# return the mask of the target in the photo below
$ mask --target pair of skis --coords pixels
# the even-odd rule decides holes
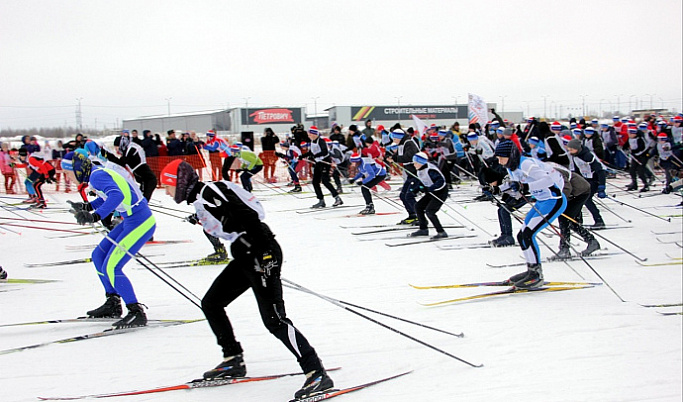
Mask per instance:
[[[104,398],[136,395],[140,395],[181,390],[189,390],[193,389],[214,387],[244,383],[265,381],[278,379],[291,376],[301,375],[304,373],[284,373],[264,376],[229,378],[209,380],[199,379],[177,385],[130,391],[87,395],[68,397],[38,397],[39,400],[74,400],[90,398]],[[407,371],[399,374],[383,378],[370,382],[346,388],[329,390],[324,392],[307,397],[298,399],[292,399],[291,402],[309,402],[325,400],[360,390],[395,379],[407,375],[413,371]],[[331,368],[326,371],[334,371],[341,368]]]
[[[503,290],[463,297],[421,304],[425,306],[441,306],[465,301],[481,299],[506,295],[515,294],[543,292],[556,292],[591,288],[602,284],[603,283],[580,282],[545,282],[541,287],[533,289],[522,289],[514,287],[509,280],[495,282],[486,282],[459,284],[443,285],[425,286],[409,285],[414,288],[422,290],[429,289],[473,288],[478,287],[500,287],[507,286],[508,288]]]

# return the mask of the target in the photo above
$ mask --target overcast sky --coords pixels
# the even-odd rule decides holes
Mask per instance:
[[[168,103],[172,113],[241,106],[307,106],[311,112],[335,105],[453,104],[465,103],[468,92],[477,94],[507,110],[534,114],[582,107],[584,99],[588,110],[616,109],[617,99],[624,114],[630,108],[655,106],[681,110],[683,65],[682,0],[503,1],[482,0],[402,1],[302,1],[250,0],[135,1],[1,0],[0,9],[0,129],[75,125],[77,99],[81,99],[83,127],[113,127],[119,119],[167,113]]]

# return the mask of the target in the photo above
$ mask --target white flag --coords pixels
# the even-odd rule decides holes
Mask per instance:
[[[470,124],[479,123],[483,127],[487,124],[489,120],[487,104],[480,96],[469,93],[468,96],[468,115]]]
[[[421,137],[426,131],[428,127],[423,121],[416,116],[415,115],[411,115],[412,118],[418,133]]]

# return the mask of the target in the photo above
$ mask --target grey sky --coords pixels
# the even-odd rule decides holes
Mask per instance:
[[[528,1],[403,1],[135,1],[54,1],[6,0],[0,1],[0,128],[75,125],[76,98],[82,98],[83,126],[113,127],[118,119],[166,113],[169,97],[172,113],[244,105],[247,99],[250,105],[313,106],[316,96],[318,111],[333,105],[396,104],[399,95],[401,104],[438,104],[465,103],[468,91],[480,95],[489,102],[505,103],[505,110],[542,115],[546,111],[581,106],[584,98],[589,110],[616,108],[617,96],[623,112],[636,105],[681,109],[683,65],[682,1],[678,0]]]

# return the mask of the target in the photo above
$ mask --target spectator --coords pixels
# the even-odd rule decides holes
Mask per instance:
[[[136,144],[141,145],[142,145],[142,139],[138,137],[138,131],[135,129],[134,128],[131,132],[131,141]]]
[[[370,119],[365,122],[365,127],[362,131],[362,134],[366,135],[364,136],[367,137],[373,137],[375,133],[375,129],[373,128],[372,127],[372,120]]]
[[[185,142],[185,154],[188,155],[187,162],[196,170],[200,180],[202,180],[203,174],[203,170],[205,163],[201,154],[199,150],[204,147],[204,142],[199,139],[195,131],[190,131],[189,136]]]
[[[10,154],[9,149],[9,142],[2,142],[0,149],[0,171],[4,176],[4,185],[6,194],[15,194],[14,188],[16,180],[16,177],[14,169],[14,163],[13,159]]]
[[[183,145],[181,141],[177,139],[174,130],[168,130],[167,133],[168,134],[167,141],[168,156],[178,156],[183,154]]]
[[[51,152],[51,158],[52,162],[55,167],[56,178],[55,179],[56,186],[55,190],[58,191],[60,190],[60,176],[64,175],[65,187],[65,192],[68,193],[70,192],[70,183],[67,174],[63,174],[63,171],[61,165],[61,160],[67,151],[64,149],[63,142],[59,139],[55,148]]]
[[[141,145],[145,153],[146,157],[154,157],[159,155],[157,147],[153,136],[150,130],[143,130],[143,139],[140,145]]]
[[[279,144],[279,139],[275,134],[272,129],[268,127],[264,131],[264,135],[261,139],[262,153],[258,156],[262,159],[264,167],[264,178],[267,183],[275,183],[276,181],[274,176],[277,158],[275,155],[275,148],[276,144]]]
[[[168,156],[168,150],[166,146],[161,139],[159,133],[155,133],[154,136],[154,141],[157,147],[159,157],[160,156]]]
[[[346,139],[344,135],[342,134],[341,130],[341,126],[335,124],[332,128],[332,131],[330,137],[329,137],[331,141],[337,141],[339,144],[344,145],[346,144]]]

